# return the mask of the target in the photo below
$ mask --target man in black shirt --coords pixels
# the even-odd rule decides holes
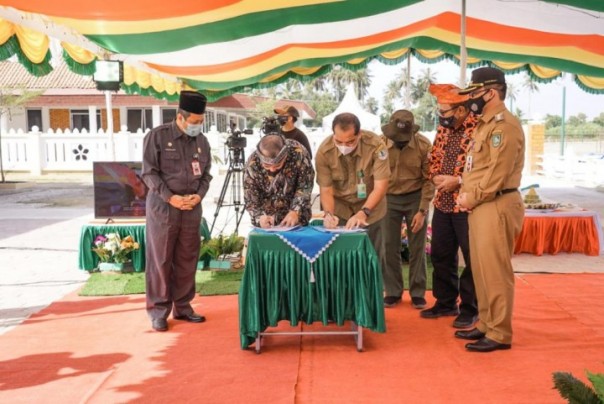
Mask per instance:
[[[211,155],[209,142],[201,132],[207,101],[205,95],[192,91],[181,91],[177,119],[173,122],[156,127],[145,136],[143,144],[143,164],[142,177],[149,189],[146,202],[146,306],[154,331],[164,331],[168,329],[167,317],[172,313],[174,319],[197,323],[205,322],[205,317],[194,312],[190,303],[195,295],[195,277],[200,246],[199,228],[202,217],[201,201],[207,194],[210,182]]]
[[[305,148],[308,151],[310,159],[312,159],[312,151],[307,136],[299,129],[295,127],[295,123],[300,116],[298,110],[292,106],[286,105],[282,107],[276,107],[274,111],[278,116],[278,120],[281,126],[281,133],[285,138],[295,140],[301,143]]]

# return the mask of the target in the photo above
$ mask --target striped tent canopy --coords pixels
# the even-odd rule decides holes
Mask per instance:
[[[3,0],[0,9],[0,60],[16,55],[33,75],[45,75],[52,69],[49,37],[61,41],[63,57],[74,72],[88,75],[94,73],[94,59],[107,58],[125,61],[124,90],[169,99],[176,98],[180,89],[201,89],[211,101],[236,92],[274,85],[290,78],[305,80],[325,74],[336,64],[354,70],[374,59],[390,64],[398,63],[410,56],[429,62],[451,59],[459,62],[462,39],[462,0],[179,0],[171,2],[160,0],[106,0],[94,2],[77,0]],[[571,73],[580,87],[589,92],[604,94],[604,0],[467,0],[465,41],[468,67],[490,64],[509,72],[527,71],[535,80],[546,82],[556,79],[564,72]]]

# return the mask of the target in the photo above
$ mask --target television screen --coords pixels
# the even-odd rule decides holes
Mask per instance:
[[[145,200],[148,190],[141,177],[142,166],[142,162],[93,162],[94,203],[95,213],[95,218],[122,218],[145,217]]]

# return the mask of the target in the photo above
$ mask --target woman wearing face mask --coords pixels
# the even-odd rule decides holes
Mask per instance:
[[[477,318],[477,305],[474,284],[471,271],[467,212],[461,212],[455,201],[461,187],[461,178],[465,164],[466,155],[470,146],[477,119],[466,104],[468,96],[458,94],[459,87],[448,84],[431,84],[429,92],[437,98],[439,125],[430,156],[430,164],[429,177],[436,187],[436,193],[433,203],[431,258],[434,269],[433,276],[433,292],[436,302],[434,306],[421,312],[420,317],[432,319],[447,316],[457,316],[453,323],[455,328],[467,328],[472,326]],[[458,277],[458,251],[460,247],[466,264],[464,270]]]

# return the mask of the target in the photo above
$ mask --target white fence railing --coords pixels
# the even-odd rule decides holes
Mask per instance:
[[[142,161],[143,131],[133,133],[123,130],[112,135],[102,132],[92,133],[73,131],[50,131],[43,133],[36,130],[26,133],[12,129],[7,133],[3,133],[1,141],[3,166],[5,171],[29,172],[33,175],[40,175],[45,172],[92,171],[94,161]],[[544,146],[545,152],[541,157],[539,174],[556,178],[563,178],[579,183],[594,185],[604,184],[604,158],[600,155],[592,155],[576,152],[583,143],[569,142],[565,156],[558,157],[559,149],[548,142]],[[207,134],[214,155],[219,157],[226,163],[228,153],[223,143],[229,135],[225,133],[220,133],[214,129]],[[306,131],[314,153],[326,135],[321,132]],[[261,135],[257,134],[248,137],[245,155],[249,157]]]
[[[37,131],[35,127],[33,131],[27,133],[11,130],[7,133],[2,134],[1,144],[3,168],[7,171],[21,171],[28,172],[34,175],[39,175],[46,171],[92,171],[94,161],[142,161],[143,141],[145,134],[141,131],[134,133],[123,130],[113,134],[104,133],[102,130],[96,133],[73,131],[50,130],[44,133]],[[225,135],[215,131],[208,134],[215,155],[221,156]]]
[[[91,171],[93,161],[140,161],[142,157],[142,145],[144,133],[132,133],[124,131],[113,134],[108,134],[101,132],[95,134],[75,131],[50,131],[42,133],[35,130],[28,133],[10,131],[2,136],[2,158],[4,169],[8,171],[26,171],[38,176],[44,171]]]

